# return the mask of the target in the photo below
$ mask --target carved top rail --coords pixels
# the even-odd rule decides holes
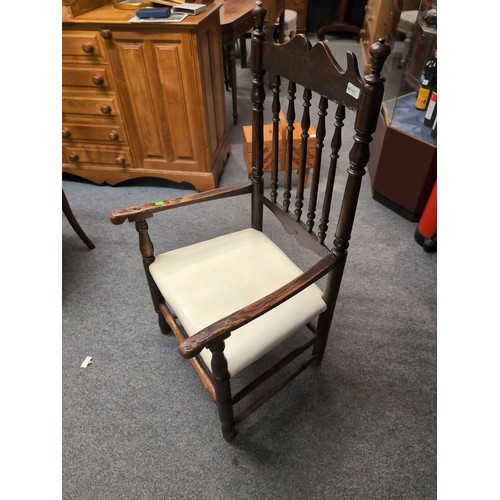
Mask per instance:
[[[345,69],[340,66],[327,45],[323,41],[313,45],[305,35],[298,35],[286,44],[277,44],[270,29],[264,29],[263,21],[266,11],[258,0],[254,9],[254,28],[252,38],[252,116],[253,134],[252,166],[253,198],[256,208],[252,222],[254,228],[261,229],[262,217],[260,210],[262,204],[271,210],[289,233],[294,234],[299,243],[321,255],[332,251],[338,256],[346,255],[362,180],[369,157],[369,145],[376,127],[384,90],[384,79],[381,74],[384,63],[390,53],[390,48],[382,38],[370,47],[371,71],[365,78],[359,72],[356,56],[351,52],[346,52],[347,65]],[[274,75],[272,108],[273,118],[273,136],[272,151],[279,152],[279,141],[284,140],[281,165],[285,171],[282,208],[278,201],[278,172],[279,154],[273,154],[270,200],[263,191],[263,114],[265,95],[263,77],[267,70]],[[330,216],[337,163],[342,145],[341,133],[347,108],[355,112],[353,144],[349,147],[348,178],[344,188],[332,248],[325,244]],[[309,152],[310,129],[312,122],[317,123],[311,185],[306,193],[307,160]],[[281,138],[278,130],[281,110],[280,98],[282,77],[288,81],[286,92],[287,106],[283,113],[286,118],[286,131]],[[302,117],[296,122],[297,85],[302,87]],[[326,115],[334,112],[333,132],[327,130]],[[295,198],[292,199],[292,170],[297,171]],[[313,105],[313,93],[320,96],[317,113],[310,109]],[[323,150],[330,140],[329,151],[323,156]],[[294,138],[294,129],[300,130],[300,138]],[[329,110],[329,102],[336,103],[336,108]],[[327,171],[321,176],[322,162]],[[318,202],[322,203],[321,209],[317,211]],[[320,183],[325,189],[321,194]]]
[[[313,46],[305,35],[300,34],[294,37],[290,42],[280,45],[274,43],[270,33],[267,33],[267,40],[263,45],[263,69],[270,68],[279,75],[317,93],[350,109],[357,110],[359,106],[361,91],[365,83],[359,72],[356,56],[351,52],[347,52],[347,66],[345,70],[339,65],[329,48],[324,42],[318,42]]]

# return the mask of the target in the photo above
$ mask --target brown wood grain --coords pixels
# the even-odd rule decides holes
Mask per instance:
[[[152,217],[154,213],[158,213],[166,210],[207,201],[251,193],[251,186],[247,183],[242,183],[232,186],[219,188],[201,193],[167,200],[162,200],[142,205],[113,211],[110,215],[111,222],[116,225],[122,224],[127,219],[131,222],[145,218]]]

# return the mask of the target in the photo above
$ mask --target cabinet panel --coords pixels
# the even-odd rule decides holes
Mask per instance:
[[[165,131],[162,135],[162,127],[156,115],[158,108],[161,104],[158,99],[153,93],[150,85],[147,70],[147,41],[122,40],[115,36],[114,43],[119,59],[119,63],[123,72],[123,80],[124,86],[121,90],[122,96],[129,96],[128,102],[135,125],[136,132],[135,141],[140,143],[141,160],[145,158],[166,158],[164,144],[161,137],[165,135]]]
[[[360,31],[360,52],[362,67],[365,74],[370,72],[371,59],[369,53],[369,47],[380,38],[384,38],[389,45],[393,46],[397,23],[400,16],[402,5],[402,0],[369,0],[365,8],[365,16],[362,29]]]
[[[223,85],[223,76],[219,69],[222,65],[221,44],[221,37],[220,30],[217,26],[205,33],[199,45],[200,51],[201,68],[204,92],[202,94],[207,125],[206,130],[207,138],[211,154],[215,154],[218,146],[223,139],[226,129],[225,121],[227,117],[221,115],[218,110],[224,107],[224,94],[220,93],[220,89]]]
[[[195,89],[192,84],[193,78],[193,71],[190,75],[189,61],[184,59],[182,47],[179,43],[159,42],[154,42],[155,59],[157,67],[156,73],[159,77],[162,101],[167,122],[168,131],[171,138],[172,156],[173,161],[184,159],[194,159],[195,153],[192,141],[194,136],[189,129],[195,124],[191,121],[197,117],[192,115],[198,112],[192,107],[192,103],[198,101]]]
[[[182,34],[175,36],[147,36],[143,34],[139,41],[136,34],[119,32],[114,36],[111,49],[113,61],[123,72],[118,81],[123,83],[120,94],[128,97],[129,108],[133,115],[136,132],[134,138],[139,162],[147,161],[149,168],[179,168],[179,164],[196,161],[203,166],[202,170],[210,170],[210,164],[203,165],[204,159],[200,126],[203,121],[198,79],[192,53],[190,36]]]

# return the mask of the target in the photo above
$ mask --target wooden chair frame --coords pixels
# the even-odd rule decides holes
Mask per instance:
[[[391,48],[381,39],[371,47],[371,72],[365,79],[360,76],[355,55],[348,53],[348,65],[345,72],[336,62],[328,47],[322,41],[313,47],[304,35],[298,35],[287,44],[279,45],[267,39],[263,29],[266,11],[258,1],[253,11],[254,23],[251,46],[252,75],[252,175],[251,182],[159,202],[114,211],[110,216],[112,224],[121,224],[127,220],[134,223],[139,236],[139,245],[154,306],[162,333],[173,332],[179,343],[179,353],[191,362],[218,408],[224,438],[231,441],[236,433],[235,426],[276,393],[310,364],[319,364],[323,358],[344,268],[362,179],[369,156],[369,144],[376,127],[384,90],[381,70]],[[249,196],[251,200],[251,227],[259,231],[263,230],[263,212],[265,206],[274,214],[288,233],[293,234],[300,245],[316,253],[320,259],[294,280],[274,292],[204,328],[189,338],[175,315],[169,308],[149,272],[149,266],[155,259],[153,244],[148,233],[147,219],[162,212],[180,207],[235,196]],[[232,394],[227,362],[224,353],[225,341],[233,331],[273,309],[326,275],[323,298],[328,307],[320,315],[316,325],[307,324],[314,336],[302,346],[293,351],[237,394]],[[278,147],[274,147],[270,198],[263,193],[263,106],[265,95],[264,77],[267,70],[273,73],[273,144],[277,146],[279,139],[280,75],[288,80],[288,109],[286,115],[289,138],[293,137],[295,85],[305,87],[302,122],[302,159],[293,208],[291,200],[291,153],[285,181],[282,207],[277,202]],[[329,217],[345,108],[356,111],[354,143],[350,151],[348,174],[332,247],[326,245]],[[308,212],[303,223],[305,163],[310,115],[311,89],[320,95],[315,163],[309,193]],[[325,118],[329,100],[337,105],[325,193],[317,234],[314,230],[322,154],[325,137]],[[235,417],[233,406],[310,347],[313,353],[294,371]],[[207,370],[198,355],[206,346],[212,353],[211,372]]]

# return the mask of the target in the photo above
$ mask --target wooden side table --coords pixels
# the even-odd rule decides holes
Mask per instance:
[[[321,26],[318,30],[318,36],[319,40],[323,40],[326,33],[336,32],[339,33],[352,33],[359,36],[360,30],[358,26],[350,24],[345,21],[348,5],[348,0],[340,0],[338,6],[335,21],[331,23]]]
[[[85,244],[91,250],[95,248],[95,245],[90,239],[80,225],[74,215],[70,205],[65,194],[64,190],[62,190],[62,210],[68,221],[76,233]]]
[[[245,35],[253,26],[253,21],[252,10],[255,6],[255,0],[225,0],[220,10],[220,19],[224,62],[224,66],[232,95],[233,117],[234,124],[237,124],[238,119],[237,102],[237,87],[236,76],[235,47],[236,41]]]

